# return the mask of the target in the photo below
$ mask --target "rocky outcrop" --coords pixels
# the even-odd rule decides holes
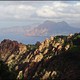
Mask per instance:
[[[19,52],[18,51],[18,42],[16,41],[12,41],[8,39],[4,39],[0,44],[0,52],[1,58],[5,61],[8,59],[11,54]]]
[[[22,44],[19,44],[19,54],[24,53],[28,50],[27,49],[26,45]]]
[[[15,55],[17,55],[18,53],[22,54],[20,53],[25,53],[27,49],[26,45],[19,43],[16,41],[12,41],[8,39],[4,39],[0,44],[0,51],[1,57],[5,62],[10,56],[11,59],[15,57]]]
[[[79,63],[80,59],[80,52],[79,47],[80,49],[79,43],[77,46],[76,42],[78,39],[80,34],[73,34],[75,35],[63,36],[51,36],[50,39],[46,38],[43,42],[38,42],[34,45],[25,45],[21,43],[19,43],[16,41],[12,41],[7,39],[3,40],[0,44],[0,58],[8,65],[9,69],[9,71],[13,72],[14,74],[15,72],[16,78],[16,79],[21,80],[40,80],[38,79],[43,80],[52,80],[61,79],[59,80],[66,79],[78,79],[78,78],[80,79],[79,73],[80,73],[79,67],[80,65]]]

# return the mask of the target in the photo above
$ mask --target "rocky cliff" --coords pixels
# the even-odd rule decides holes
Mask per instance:
[[[80,58],[80,42],[79,44],[80,40],[80,33],[76,33],[73,35],[71,34],[67,36],[51,36],[50,39],[46,39],[42,42],[38,42],[34,45],[25,45],[21,43],[19,43],[16,41],[12,41],[7,39],[3,40],[0,44],[0,59],[8,66],[9,70],[10,73],[11,71],[11,76],[10,76],[11,78],[8,79],[13,80],[56,80],[56,79],[60,80],[65,79],[69,80],[74,79],[80,79],[80,62],[79,64]],[[4,80],[3,76],[0,76],[1,80]],[[12,75],[13,76],[13,77],[11,77]],[[7,78],[5,79],[7,80]]]

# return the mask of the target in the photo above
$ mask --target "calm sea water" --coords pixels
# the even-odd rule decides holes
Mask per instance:
[[[42,42],[43,41],[47,38],[49,38],[49,36],[33,36],[29,37],[21,35],[9,34],[3,34],[5,35],[0,35],[0,42],[5,39],[15,40],[24,44],[34,44],[38,41]]]

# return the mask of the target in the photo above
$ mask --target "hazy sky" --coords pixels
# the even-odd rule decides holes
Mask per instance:
[[[40,22],[47,20],[58,21],[65,21],[72,25],[76,27],[80,27],[79,24],[80,26],[80,1],[0,1],[0,28],[4,27],[17,26],[22,26],[26,25],[25,26],[29,24]]]

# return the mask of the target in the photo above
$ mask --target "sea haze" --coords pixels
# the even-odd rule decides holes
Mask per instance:
[[[75,33],[80,32],[80,28],[75,28],[68,24],[67,22],[63,21],[59,22],[55,22],[48,20],[44,21],[43,22],[39,24],[35,24],[24,26],[19,26],[15,27],[17,26],[11,27],[9,27],[0,29],[0,33],[1,31],[0,36],[0,41],[2,41],[4,39],[9,39],[18,41],[25,44],[34,44],[38,41],[40,41],[40,42],[44,40],[46,39],[44,38],[49,38],[50,36],[59,35],[67,35],[71,33]]]

